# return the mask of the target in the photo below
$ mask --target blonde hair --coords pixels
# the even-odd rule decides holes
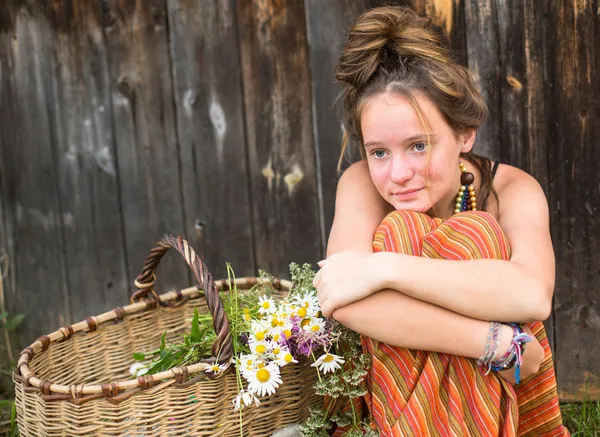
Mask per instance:
[[[335,78],[343,84],[343,116],[344,132],[338,169],[340,169],[343,158],[350,143],[359,144],[361,156],[365,157],[363,137],[360,124],[362,110],[367,100],[374,95],[386,92],[397,92],[409,98],[420,118],[424,117],[412,94],[417,90],[436,105],[445,120],[456,135],[478,128],[487,119],[487,107],[468,70],[451,58],[447,42],[442,39],[442,35],[429,19],[419,16],[407,7],[383,6],[368,11],[361,15],[350,32],[347,43],[338,61]],[[487,158],[470,153],[460,155],[481,172],[481,187],[478,194],[479,209],[485,210],[490,192],[497,196],[492,186],[491,163]]]

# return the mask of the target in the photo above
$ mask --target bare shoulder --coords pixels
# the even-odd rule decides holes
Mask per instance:
[[[494,183],[494,187],[498,195],[499,202],[498,209],[498,214],[500,222],[513,219],[518,215],[522,218],[526,216],[538,222],[548,223],[548,204],[543,190],[538,181],[532,176],[526,172],[516,167],[510,165],[502,164],[498,168]]]
[[[350,185],[361,185],[371,181],[367,164],[365,160],[361,160],[350,165],[342,174],[339,181],[339,184]]]

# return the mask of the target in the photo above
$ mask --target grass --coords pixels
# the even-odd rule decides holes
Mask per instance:
[[[583,403],[566,403],[561,405],[561,410],[564,423],[571,433],[571,437],[596,437],[600,436],[600,400],[596,401],[585,400]]]

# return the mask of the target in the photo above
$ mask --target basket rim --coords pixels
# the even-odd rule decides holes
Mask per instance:
[[[108,397],[114,396],[120,391],[135,389],[139,387],[143,389],[157,382],[166,381],[152,389],[156,390],[175,383],[178,375],[186,374],[195,374],[206,370],[211,366],[205,363],[201,363],[180,367],[176,367],[166,371],[133,379],[118,381],[100,385],[74,384],[69,386],[55,383],[37,378],[29,368],[29,364],[35,355],[46,350],[53,343],[70,339],[75,332],[94,332],[100,324],[104,324],[113,320],[123,320],[126,316],[158,308],[155,301],[145,301],[131,304],[111,310],[57,330],[47,335],[43,335],[21,352],[15,374],[16,378],[27,385],[33,386],[46,395],[56,394],[67,395],[74,398],[83,395],[96,395],[103,394]],[[277,279],[275,284],[269,280],[255,277],[244,277],[234,279],[235,286],[273,285],[279,292],[286,293],[291,289],[293,283],[289,280]],[[194,286],[181,290],[173,290],[159,295],[160,302],[164,303],[185,298],[191,298],[204,295],[204,291]],[[214,281],[218,291],[225,291],[231,288],[228,279]],[[107,396],[106,391],[108,385],[110,387],[109,392],[112,396]],[[223,371],[217,378],[227,372]]]

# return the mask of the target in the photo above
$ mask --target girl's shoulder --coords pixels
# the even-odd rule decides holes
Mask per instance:
[[[528,173],[514,166],[506,164],[500,163],[499,162],[493,182],[493,186],[498,194],[499,196],[509,188],[516,184],[524,184],[528,185],[533,184],[539,186],[539,184],[535,178]]]
[[[491,195],[489,200],[493,201],[491,205],[496,212],[495,217],[501,216],[503,210],[510,208],[526,199],[535,200],[535,203],[547,204],[544,192],[538,181],[530,174],[514,166],[500,163],[498,167],[493,182],[493,186],[498,196],[498,203]]]

